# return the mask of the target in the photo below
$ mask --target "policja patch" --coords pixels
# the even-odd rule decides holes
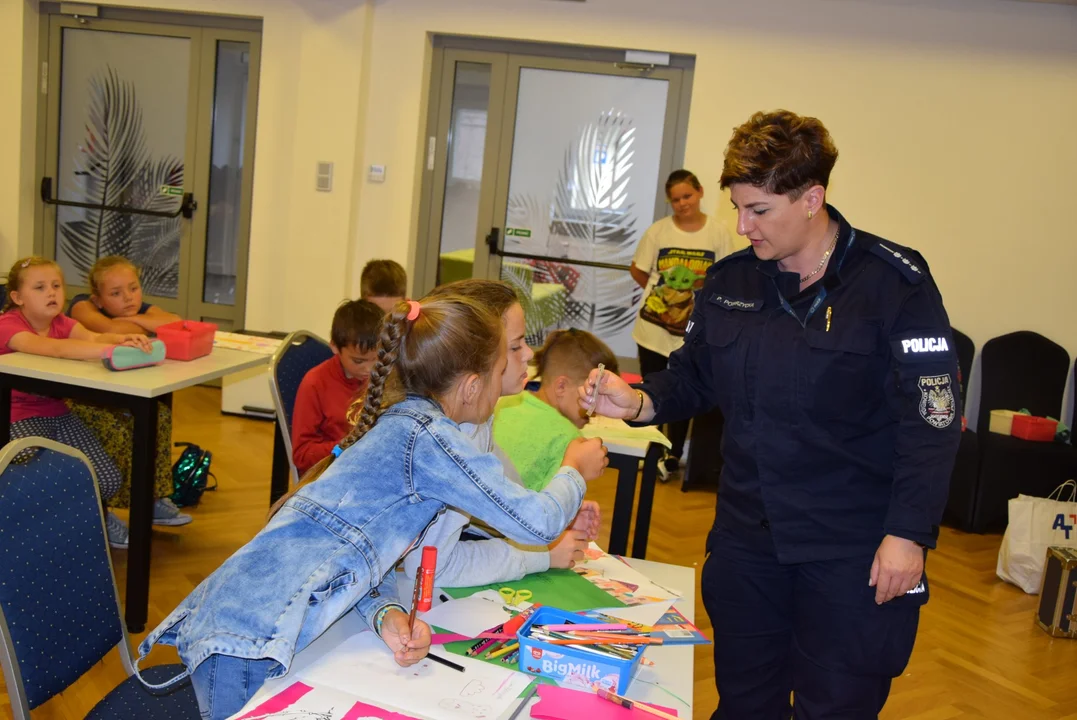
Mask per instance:
[[[956,414],[956,404],[950,374],[919,377],[918,386],[921,392],[921,400],[919,406],[919,412],[926,422],[936,428],[946,428],[952,423]]]

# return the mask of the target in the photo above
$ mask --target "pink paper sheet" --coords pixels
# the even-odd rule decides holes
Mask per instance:
[[[266,717],[286,710],[315,689],[301,682],[295,682],[284,690],[268,699],[249,712],[236,719],[241,720]],[[386,710],[363,702],[356,702],[345,714],[341,720],[357,720],[361,718],[377,718],[381,720],[418,720],[413,717]]]
[[[356,720],[359,718],[367,718],[371,717],[383,720],[418,720],[413,717],[385,710],[362,702],[358,702],[348,711],[342,720]]]
[[[540,685],[537,692],[541,701],[532,707],[530,717],[540,720],[577,720],[582,717],[591,720],[655,720],[655,716],[636,709],[628,709],[599,697],[595,694],[548,685]],[[676,716],[678,710],[647,702],[650,706]]]

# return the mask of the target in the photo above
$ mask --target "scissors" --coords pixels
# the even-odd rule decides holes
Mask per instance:
[[[498,590],[498,592],[507,604],[514,607],[523,602],[529,601],[533,596],[532,590],[524,589],[517,590],[507,587],[503,587]]]

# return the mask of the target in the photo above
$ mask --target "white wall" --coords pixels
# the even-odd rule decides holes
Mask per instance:
[[[357,133],[359,129],[365,37],[373,7],[367,0],[228,0],[112,0],[111,5],[215,14],[225,6],[230,14],[263,18],[262,54],[254,172],[246,327],[263,330],[309,328],[326,335],[335,306],[348,293],[356,197],[354,190]],[[17,108],[24,107],[23,94],[33,97],[38,50],[20,35],[24,19],[36,39],[37,19],[35,8],[8,0],[0,4],[0,51],[4,58],[0,80],[0,186],[0,263],[3,267],[31,249],[32,232],[17,233],[16,227],[33,222],[33,193],[36,186],[33,163],[34,120],[31,107],[30,122],[21,123]],[[315,164],[322,159],[335,162],[333,193],[315,192]],[[13,201],[15,186],[29,188],[23,206]],[[20,61],[30,78],[19,85]],[[21,242],[17,249],[7,239],[18,235]],[[17,74],[7,73],[9,55]]]
[[[841,151],[829,198],[854,224],[923,251],[943,292],[953,324],[981,344],[990,337],[1018,329],[1041,331],[1077,356],[1077,324],[1073,317],[1077,246],[1070,211],[1077,188],[1071,169],[1077,164],[1077,8],[997,0],[754,0],[682,0],[673,7],[646,0],[591,0],[583,4],[513,0],[390,0],[376,6],[370,74],[370,105],[364,135],[365,163],[387,164],[389,180],[383,185],[362,185],[356,261],[392,248],[398,261],[410,259],[414,234],[422,142],[426,33],[440,32],[680,52],[697,55],[685,163],[708,185],[708,205],[733,225],[726,198],[717,193],[723,149],[732,128],[757,110],[784,107],[822,118]]]
[[[685,162],[708,186],[706,206],[733,220],[715,187],[729,130],[758,109],[784,107],[823,118],[841,151],[830,198],[855,224],[923,251],[942,289],[953,323],[978,342],[1020,328],[1037,330],[1077,353],[1072,275],[1077,271],[1077,249],[1069,213],[1077,188],[1071,170],[1077,163],[1077,7],[996,0],[685,0],[672,5],[645,0],[589,0],[585,4],[540,0],[140,0],[120,0],[114,4],[262,17],[264,23],[248,299],[248,326],[261,329],[307,327],[324,332],[338,299],[358,292],[358,268],[370,257],[389,257],[407,264],[413,259],[429,69],[428,33],[450,33],[690,53],[697,58]],[[26,165],[35,131],[32,113],[36,64],[36,20],[29,0],[0,3],[0,158],[0,266],[15,258],[14,236],[28,246],[35,178]],[[314,165],[319,159],[336,162],[334,193],[314,192]],[[372,163],[388,166],[385,184],[367,183],[364,168]]]
[[[33,172],[38,68],[36,1],[32,0],[7,0],[0,3],[0,274],[6,275],[8,268],[19,256],[31,253],[33,241],[33,214],[38,181]]]

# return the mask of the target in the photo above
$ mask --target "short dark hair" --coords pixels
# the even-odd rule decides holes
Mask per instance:
[[[331,332],[331,341],[338,350],[357,345],[361,351],[368,352],[376,348],[383,318],[385,314],[381,308],[369,301],[362,299],[358,300],[345,300],[337,309],[333,318]]]
[[[690,184],[695,190],[700,191],[703,189],[700,182],[695,174],[685,169],[680,169],[674,171],[669,175],[665,184],[665,193],[668,200],[670,193],[673,187],[678,184],[685,183]]]
[[[376,259],[367,262],[361,273],[360,288],[362,298],[377,297],[405,297],[407,293],[407,275],[405,269],[397,262],[387,259]]]
[[[600,362],[608,370],[614,373],[620,373],[616,356],[610,348],[592,333],[574,328],[551,331],[541,349],[537,351],[532,362],[536,367],[536,374],[544,380],[560,375],[565,375],[581,383]]]
[[[746,183],[774,194],[789,194],[794,201],[806,190],[815,185],[828,186],[830,175],[838,156],[838,151],[827,129],[817,118],[802,116],[787,110],[777,110],[770,112],[756,112],[747,122],[736,128],[725,150],[725,159],[719,185],[724,189],[734,184]]]

